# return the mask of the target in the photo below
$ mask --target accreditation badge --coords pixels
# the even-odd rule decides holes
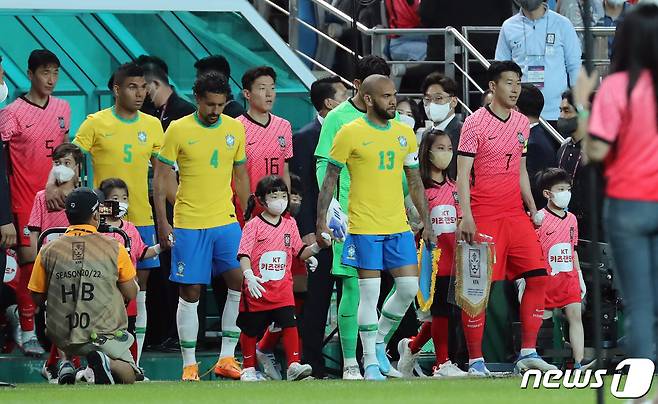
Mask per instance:
[[[494,255],[491,243],[483,242],[476,242],[469,244],[463,241],[459,241],[457,245],[456,260],[455,289],[455,303],[471,317],[476,316],[485,311],[488,303],[493,269]]]

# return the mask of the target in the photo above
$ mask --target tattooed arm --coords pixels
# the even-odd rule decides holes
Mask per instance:
[[[327,225],[327,211],[331,203],[337,183],[338,176],[340,172],[341,168],[333,164],[329,163],[327,166],[324,179],[318,198],[316,229],[316,236],[317,242],[321,245],[325,245],[321,234],[324,233],[333,234]]]
[[[431,222],[429,215],[429,210],[424,188],[419,172],[418,168],[404,167],[409,189],[409,194],[423,222],[424,226],[422,233],[422,237],[426,246],[429,246],[436,243],[436,238],[433,234]]]

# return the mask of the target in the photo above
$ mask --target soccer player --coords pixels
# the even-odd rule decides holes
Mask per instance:
[[[249,105],[247,112],[237,118],[245,126],[246,140],[247,171],[249,175],[251,186],[250,191],[253,193],[259,180],[267,175],[277,175],[282,177],[289,188],[290,186],[289,160],[293,157],[292,134],[291,124],[286,120],[271,113],[276,97],[275,85],[276,81],[276,74],[273,68],[265,65],[248,70],[242,77],[243,94]],[[262,211],[259,206],[255,213]]]
[[[372,75],[365,79],[360,89],[367,108],[367,115],[344,126],[336,135],[329,157],[329,163],[318,202],[317,237],[329,232],[326,222],[326,216],[341,169],[346,166],[352,180],[349,196],[349,226],[342,257],[342,264],[358,269],[360,298],[358,309],[358,321],[364,356],[365,380],[385,380],[380,370],[382,362],[376,353],[376,344],[384,345],[384,339],[398,324],[416,295],[418,288],[418,272],[415,242],[407,221],[403,195],[402,176],[406,175],[414,204],[421,216],[424,226],[422,236],[427,246],[434,240],[423,186],[418,170],[418,157],[415,133],[411,128],[393,119],[396,112],[396,92],[394,84],[388,77],[381,75]],[[383,269],[389,271],[394,278],[396,290],[384,304],[380,321],[376,318],[380,287],[380,273]],[[381,369],[387,374],[392,368],[388,363],[389,369]]]
[[[36,252],[30,246],[30,232],[27,226],[36,193],[44,189],[52,166],[51,162],[54,149],[66,140],[70,123],[70,106],[66,101],[53,97],[52,93],[58,81],[60,62],[56,55],[45,49],[33,50],[28,59],[28,75],[31,85],[30,90],[0,111],[0,139],[8,143],[10,171],[9,180],[11,191],[11,207],[18,236],[17,243],[17,253],[20,266],[19,271],[19,286],[17,290],[17,299],[22,336],[21,348],[26,355],[41,356],[44,352],[37,339],[34,326],[34,316],[35,306],[27,288]]]
[[[114,74],[112,87],[115,98],[115,105],[88,116],[79,129],[73,142],[91,156],[94,182],[96,188],[106,178],[120,178],[124,180],[131,191],[131,210],[127,217],[137,228],[145,245],[152,245],[156,243],[156,236],[152,212],[148,197],[148,176],[149,164],[153,164],[163,141],[163,131],[159,120],[140,111],[146,95],[146,84],[143,69],[134,63],[127,63],[119,67]],[[138,349],[141,353],[147,322],[146,309],[146,293],[148,277],[151,270],[159,267],[158,256],[138,262],[137,271],[140,290],[137,296],[137,310],[136,329]],[[169,180],[170,187],[172,180],[175,185],[175,177],[172,170]]]
[[[571,177],[565,170],[557,168],[548,168],[539,175],[539,187],[544,197],[548,200],[547,207],[541,210],[544,214],[544,218],[540,227],[536,230],[550,274],[547,284],[545,306],[545,310],[561,309],[565,312],[569,325],[569,341],[572,347],[574,362],[574,369],[584,370],[594,365],[594,360],[583,365],[584,353],[584,331],[581,317],[582,307],[582,299],[586,293],[586,289],[579,263],[578,255],[575,249],[578,243],[578,224],[575,215],[567,211],[571,197]]]
[[[345,125],[365,115],[366,111],[366,106],[360,86],[365,79],[373,74],[390,75],[390,68],[384,59],[377,56],[369,55],[358,61],[356,76],[353,83],[357,91],[353,97],[342,103],[327,114],[324,121],[315,153],[317,160],[317,180],[320,187],[323,183],[329,160],[331,147],[338,131]],[[357,311],[359,303],[359,297],[358,274],[356,269],[343,265],[340,259],[342,255],[344,243],[333,242],[333,254],[332,275],[341,278],[342,288],[342,294],[338,309],[338,323],[343,359],[343,379],[350,380],[358,380],[362,378],[356,356],[358,332]],[[339,177],[336,196],[343,211],[348,212],[348,196],[350,188],[350,176],[348,170],[343,170]]]
[[[160,246],[173,246],[170,280],[180,284],[180,295],[177,313],[177,325],[183,359],[183,380],[199,381],[195,351],[198,328],[197,309],[203,286],[207,285],[213,276],[222,275],[229,289],[222,316],[222,345],[219,359],[215,367],[215,375],[239,380],[241,370],[233,355],[240,333],[236,323],[242,290],[242,274],[237,258],[241,234],[232,199],[231,180],[234,179],[239,199],[245,209],[249,193],[249,179],[246,171],[245,138],[244,128],[239,121],[222,114],[229,90],[226,80],[214,71],[198,77],[193,88],[198,108],[197,112],[173,122],[167,130],[164,144],[155,166],[154,191]],[[180,182],[174,208],[174,228],[166,221],[165,202],[167,177],[174,163],[179,166]]]
[[[226,58],[221,55],[210,55],[195,62],[194,66],[196,70],[196,76],[199,77],[204,74],[213,71],[219,73],[224,76],[228,83],[231,79],[231,73],[230,66]],[[225,106],[223,114],[233,118],[237,118],[243,114],[245,110],[242,104],[234,99],[229,86],[229,91],[227,105]]]
[[[537,334],[542,322],[546,279],[546,271],[540,245],[533,227],[533,223],[524,210],[523,203],[528,207],[530,215],[534,220],[537,212],[532,195],[526,168],[526,146],[529,135],[529,123],[526,117],[514,109],[516,102],[521,91],[521,68],[512,61],[492,62],[488,70],[489,86],[493,93],[493,100],[491,104],[478,110],[465,120],[458,149],[457,189],[463,217],[458,228],[458,235],[470,244],[478,232],[494,238],[496,255],[492,280],[525,278],[526,288],[520,308],[522,331],[521,351],[514,370],[539,369],[543,371],[557,368],[539,357],[535,349]],[[469,374],[479,376],[488,376],[489,372],[485,365],[481,349],[485,320],[485,312],[475,317],[462,314],[469,356]]]

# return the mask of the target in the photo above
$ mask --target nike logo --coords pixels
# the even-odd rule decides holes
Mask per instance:
[[[188,140],[188,145],[193,145],[199,142],[199,140],[190,140],[189,142]]]
[[[250,146],[255,144],[258,142],[250,142],[246,144],[249,145],[250,145]]]
[[[25,126],[27,127],[25,128],[29,128],[35,125],[35,123],[33,123]]]
[[[253,355],[249,356],[244,356],[244,359],[249,359],[253,357]]]
[[[169,119],[169,117],[168,116],[164,116],[163,118],[162,116],[162,121],[165,121]]]
[[[371,141],[367,142],[363,142],[362,144],[363,146],[367,146],[373,143],[374,143],[374,141]]]
[[[434,198],[429,198],[428,201],[432,201],[436,199],[438,197],[432,197]]]
[[[257,242],[263,242],[267,240],[267,238],[263,239],[257,239]]]
[[[554,231],[550,232],[546,232],[546,235],[549,236],[555,233],[557,231]]]
[[[497,136],[493,136],[492,138],[491,136],[487,138],[489,139],[487,140],[492,140],[497,138]]]

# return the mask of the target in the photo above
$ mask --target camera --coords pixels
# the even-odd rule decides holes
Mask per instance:
[[[118,216],[119,212],[119,202],[112,200],[108,200],[101,203],[99,207],[99,213],[102,218],[114,217]]]

